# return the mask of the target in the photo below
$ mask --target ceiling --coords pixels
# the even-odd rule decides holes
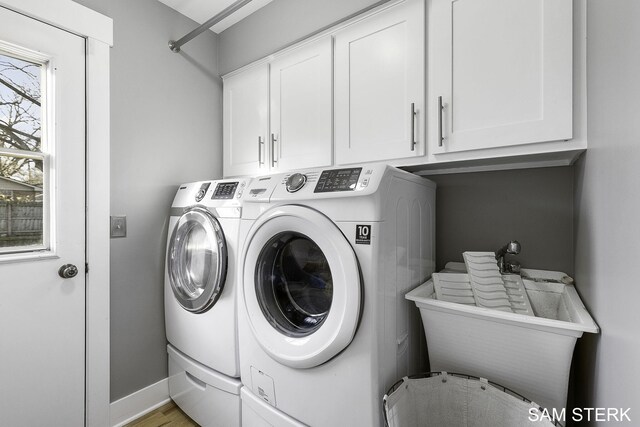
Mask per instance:
[[[197,22],[201,24],[213,17],[235,2],[237,0],[158,0],[162,3]],[[212,32],[219,33],[274,0],[252,0],[252,1],[228,17],[211,27]]]

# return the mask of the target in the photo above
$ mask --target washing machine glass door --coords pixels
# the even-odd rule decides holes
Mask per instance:
[[[207,310],[213,306],[222,292],[226,277],[227,265],[227,247],[222,229],[217,219],[207,210],[201,207],[195,207],[186,211],[178,220],[171,236],[167,257],[167,267],[170,284],[175,297],[182,307],[189,311],[199,313]]]
[[[361,281],[357,260],[352,248],[337,226],[325,216],[314,210],[298,206],[278,207],[258,220],[250,232],[249,241],[245,253],[244,282],[244,298],[250,325],[256,338],[267,353],[277,361],[292,367],[305,368],[316,366],[327,361],[344,349],[352,340],[356,330],[361,309]]]
[[[309,237],[296,231],[282,231],[275,235],[264,245],[257,262],[256,281],[256,294],[263,315],[274,328],[286,336],[295,337],[305,337],[314,333],[326,320],[330,311],[333,298],[333,278],[328,260],[318,245]]]

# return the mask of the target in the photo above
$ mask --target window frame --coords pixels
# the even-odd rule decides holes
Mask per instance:
[[[30,246],[17,246],[5,248],[0,248],[0,263],[20,261],[25,260],[57,258],[56,251],[56,196],[55,192],[56,184],[56,176],[55,152],[56,142],[55,119],[55,81],[54,77],[55,65],[54,59],[49,55],[9,43],[0,40],[0,54],[39,65],[40,69],[41,115],[40,113],[41,135],[40,152],[6,148],[0,148],[0,155],[4,156],[40,160],[43,164],[43,185],[42,244]]]

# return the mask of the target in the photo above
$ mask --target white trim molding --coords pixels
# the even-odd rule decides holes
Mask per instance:
[[[170,400],[168,384],[168,377],[153,384],[111,403],[111,419],[110,426],[117,427],[123,426],[136,419],[169,402]]]
[[[113,20],[109,18],[75,2],[70,0],[0,0],[0,5],[22,14],[50,24],[54,26],[71,32],[81,36],[103,42],[110,46],[113,46]]]
[[[85,425],[91,427],[105,427],[110,425],[110,350],[109,346],[110,250],[109,230],[110,192],[110,65],[109,49],[113,43],[113,20],[70,0],[0,0],[0,6],[76,34],[86,39],[86,175],[87,213],[86,258],[89,268],[86,278],[86,339],[85,382],[86,386],[85,405]]]
[[[86,150],[86,194],[87,212],[86,259],[89,269],[86,279],[86,349],[85,372],[86,426],[95,427],[108,425],[109,420],[110,388],[110,241],[109,236],[110,192],[110,68],[109,45],[105,43],[89,38],[87,42],[86,60],[87,80],[86,97],[87,101],[86,120],[87,143]]]

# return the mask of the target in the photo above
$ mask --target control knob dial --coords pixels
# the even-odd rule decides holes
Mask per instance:
[[[299,173],[294,173],[287,178],[285,185],[288,192],[293,193],[299,190],[304,186],[307,181],[306,175]]]

